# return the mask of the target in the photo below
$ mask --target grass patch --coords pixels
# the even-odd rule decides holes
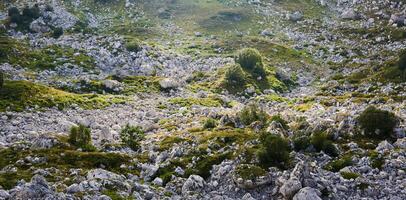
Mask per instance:
[[[70,93],[59,90],[42,85],[26,81],[6,81],[2,89],[0,89],[0,112],[3,112],[7,110],[18,111],[22,111],[28,107],[46,108],[53,107],[58,107],[60,110],[70,106],[77,105],[85,109],[94,109],[103,108],[115,104],[125,103],[127,99],[122,97],[102,95],[86,94],[78,94]]]

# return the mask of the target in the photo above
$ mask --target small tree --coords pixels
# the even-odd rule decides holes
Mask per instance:
[[[79,148],[81,148],[85,150],[90,150],[94,149],[94,148],[91,143],[91,130],[83,125],[78,125],[80,126],[75,126],[71,128],[68,141],[71,144]]]
[[[338,150],[334,144],[333,143],[333,142],[326,133],[321,132],[317,132],[312,134],[310,142],[317,151],[323,151],[327,154],[334,157],[338,156]]]
[[[240,65],[243,69],[248,71],[252,74],[253,74],[264,77],[265,75],[265,71],[263,67],[263,59],[261,55],[258,50],[250,48],[245,48],[247,49],[242,49],[237,55],[235,59],[236,63],[240,64]]]
[[[257,154],[258,156],[259,161],[262,166],[267,168],[270,167],[278,167],[284,169],[286,169],[290,162],[290,158],[289,154],[291,150],[288,141],[280,136],[276,135],[268,134],[261,141],[261,145],[260,149]]]
[[[252,70],[256,68],[257,67],[262,67],[262,57],[258,50],[250,48],[245,48],[247,49],[242,49],[237,55],[235,59],[236,62],[241,65],[242,68],[248,70]]]
[[[122,141],[123,144],[129,147],[133,150],[135,151],[139,149],[140,145],[140,141],[144,139],[144,132],[143,132],[141,127],[137,126],[135,127],[128,124],[127,124],[124,129],[122,129],[120,133],[120,137]]]
[[[378,109],[373,106],[371,106],[364,110],[361,114],[357,119],[358,122],[361,128],[367,136],[369,136],[382,139],[389,138],[393,132],[393,130],[396,126],[398,123],[398,118],[392,113],[388,111]]]

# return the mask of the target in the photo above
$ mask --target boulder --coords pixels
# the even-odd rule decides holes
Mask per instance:
[[[33,176],[30,182],[23,185],[10,190],[10,199],[46,199],[61,200],[66,198],[61,194],[56,193],[48,184],[48,183],[43,176],[39,175],[34,175],[36,176]]]
[[[39,18],[35,20],[30,24],[30,30],[37,33],[46,33],[51,31],[50,27],[44,22],[42,18]]]
[[[203,178],[197,175],[191,175],[186,181],[183,185],[182,188],[182,194],[186,195],[190,192],[197,192],[197,193],[203,190],[203,189],[206,184]]]
[[[322,193],[316,189],[308,187],[306,187],[301,189],[300,189],[298,193],[293,197],[293,200],[320,200],[322,199],[318,196]]]
[[[302,185],[298,178],[294,177],[295,178],[291,178],[285,182],[282,186],[279,191],[285,198],[286,199],[291,199],[302,187]]]
[[[295,22],[299,21],[303,19],[303,13],[299,12],[301,11],[296,11],[294,12],[287,15],[289,16],[287,16],[290,21]]]
[[[342,20],[343,19],[350,20],[357,20],[361,19],[361,15],[359,13],[352,9],[347,9],[349,10],[345,10],[341,15]]]
[[[166,78],[164,79],[159,82],[161,88],[165,90],[176,89],[178,86],[179,88],[179,83],[175,80],[168,78]]]

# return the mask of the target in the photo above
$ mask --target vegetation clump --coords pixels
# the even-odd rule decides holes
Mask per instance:
[[[398,68],[402,71],[405,72],[406,70],[406,51],[402,51],[399,56],[398,64]]]
[[[64,32],[63,29],[64,28],[58,27],[56,28],[54,28],[52,35],[53,38],[57,39],[62,36]]]
[[[388,111],[378,109],[373,106],[370,106],[362,112],[360,116],[357,119],[358,122],[360,126],[364,131],[365,135],[379,139],[381,139],[390,138],[394,128],[395,128],[398,123],[398,118],[392,113]]]
[[[142,48],[138,42],[137,41],[133,41],[128,43],[127,43],[125,47],[126,47],[127,50],[131,52],[136,52],[134,53],[141,51],[142,49]]]
[[[235,59],[236,63],[237,63],[245,70],[253,74],[255,74],[259,76],[265,77],[265,71],[263,65],[263,59],[261,55],[258,50],[251,48],[245,48],[247,49],[242,49],[237,55]]]
[[[129,147],[133,150],[135,151],[139,149],[140,145],[140,141],[144,139],[144,133],[141,127],[137,126],[131,126],[128,124],[127,124],[124,129],[121,130],[120,135],[121,140],[123,144]]]
[[[265,125],[268,121],[269,116],[268,115],[263,109],[258,106],[260,105],[253,103],[251,103],[246,106],[238,113],[238,117],[242,123],[243,124],[247,126],[251,125],[252,123],[257,121],[261,122],[262,125]]]
[[[78,125],[80,126],[75,126],[71,128],[69,136],[68,142],[78,148],[81,148],[86,151],[94,151],[95,149],[96,148],[92,145],[91,138],[91,130],[85,126],[83,125]]]
[[[13,23],[17,24],[17,28],[20,30],[28,30],[31,23],[31,22],[40,17],[40,10],[38,5],[36,4],[32,7],[25,7],[22,11],[22,15],[17,7],[13,7],[8,10],[9,21],[12,23]]]
[[[282,169],[286,169],[289,166],[290,162],[290,155],[289,155],[291,150],[290,147],[288,140],[277,135],[267,134],[261,140],[261,146],[257,154],[261,165],[266,168],[271,167],[277,167]]]
[[[232,91],[241,91],[245,88],[246,80],[245,74],[239,65],[233,65],[226,69],[224,83],[226,87],[227,90]]]
[[[204,129],[212,129],[216,127],[217,126],[217,122],[216,120],[212,118],[209,118],[205,120],[203,126]]]
[[[338,150],[333,143],[328,134],[321,132],[319,133],[313,133],[313,134],[310,141],[314,148],[318,151],[322,151],[327,154],[334,157],[338,156]]]
[[[0,90],[1,90],[4,84],[4,76],[3,72],[0,71]]]

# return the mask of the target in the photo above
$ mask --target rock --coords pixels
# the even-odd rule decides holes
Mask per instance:
[[[166,78],[164,79],[159,82],[161,88],[165,90],[176,89],[178,86],[179,88],[179,83],[178,82],[174,80],[169,78]]]
[[[115,80],[105,80],[102,82],[106,89],[112,90],[115,91],[119,91],[119,87],[121,86],[120,82],[119,82]]]
[[[256,199],[252,197],[250,193],[246,193],[242,198],[241,200],[254,200]]]
[[[0,189],[0,199],[9,199],[10,196],[8,192],[4,190]]]
[[[147,181],[151,180],[151,177],[155,175],[159,168],[156,166],[148,164],[142,164],[141,168],[142,168],[141,174],[141,177],[145,178],[143,179]]]
[[[43,134],[36,138],[32,141],[32,145],[31,148],[34,149],[48,149],[58,144],[58,140],[54,137],[47,135]]]
[[[280,189],[280,193],[287,199],[289,199],[293,197],[302,187],[302,185],[298,178],[293,177],[295,178],[291,178],[284,183]]]
[[[196,192],[198,193],[203,190],[204,187],[206,183],[205,182],[203,178],[197,175],[191,175],[186,181],[183,185],[182,188],[182,194],[186,195],[190,192]]]
[[[50,27],[45,23],[41,17],[37,19],[32,22],[31,22],[30,26],[30,30],[34,31],[32,32],[41,33],[46,33],[51,31]]]
[[[300,189],[300,190],[293,198],[293,200],[321,200],[320,196],[320,192],[316,189],[308,187],[307,187]]]
[[[102,180],[115,180],[120,182],[124,182],[125,181],[125,177],[123,175],[119,175],[109,171],[102,169],[93,169],[95,170],[90,170],[87,174],[86,179],[87,177],[87,180],[101,179]]]
[[[345,10],[341,15],[342,20],[343,19],[352,20],[357,20],[361,19],[361,15],[359,13],[352,9],[347,9],[349,10]]]
[[[158,177],[154,179],[152,183],[156,185],[161,186],[163,185],[163,180],[160,178]]]
[[[295,22],[299,21],[303,19],[303,13],[300,12],[300,11],[296,11],[292,13],[287,16],[290,21]]]
[[[82,192],[84,189],[78,184],[75,183],[71,185],[67,188],[66,187],[66,192],[69,193],[75,193]]]
[[[45,178],[39,175],[34,175],[36,176],[33,176],[30,182],[23,185],[10,190],[10,199],[47,199],[60,200],[64,199],[63,195],[59,194],[58,194],[53,190],[52,190]]]
[[[403,139],[397,139],[397,140],[393,145],[394,147],[402,149],[406,149],[406,138],[401,138]]]
[[[376,148],[376,151],[381,152],[386,152],[392,150],[394,148],[389,142],[385,140],[385,141],[380,142]]]

